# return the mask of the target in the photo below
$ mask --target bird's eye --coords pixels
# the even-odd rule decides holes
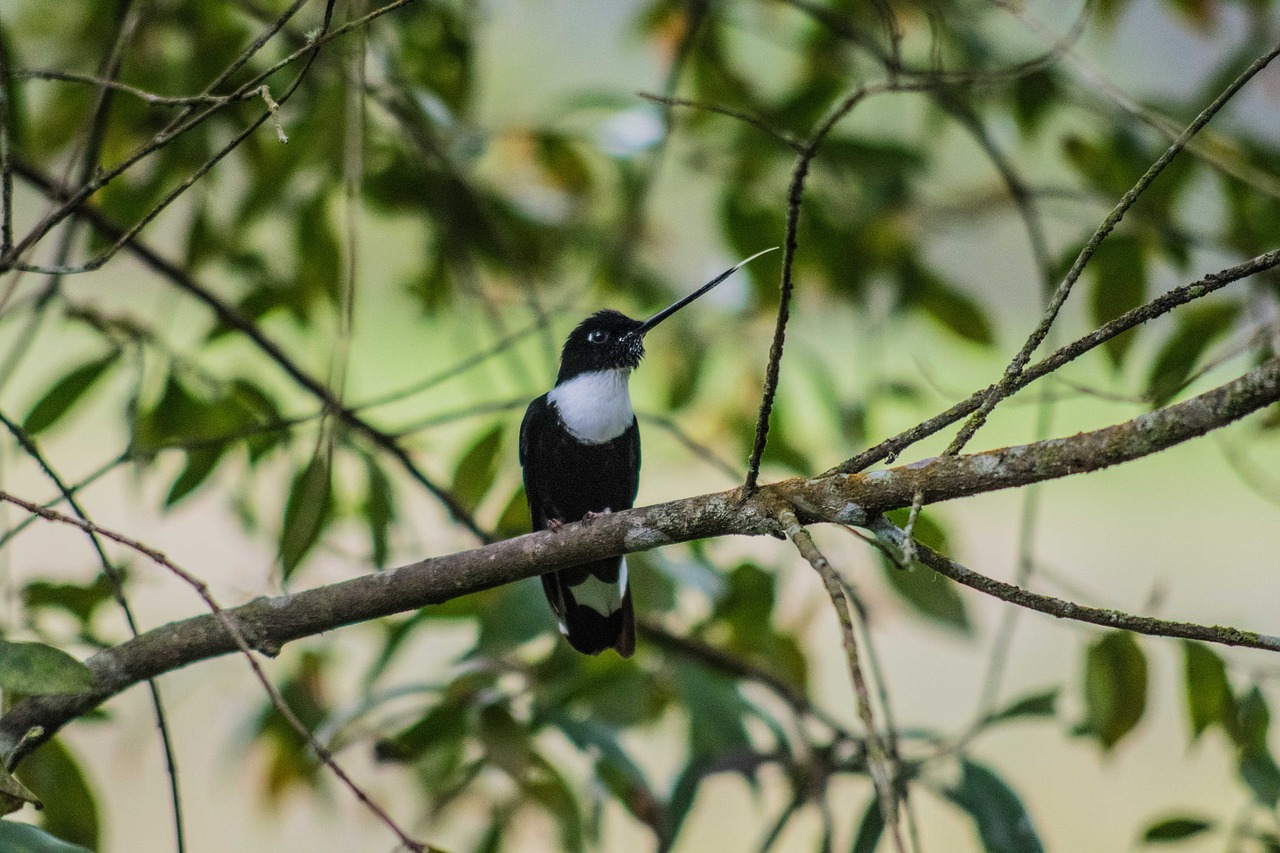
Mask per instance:
[[[597,329],[592,331],[588,334],[587,339],[590,343],[601,343],[605,342],[609,339],[610,333],[605,330],[601,330]]]

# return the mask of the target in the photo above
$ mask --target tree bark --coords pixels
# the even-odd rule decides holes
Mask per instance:
[[[883,529],[880,513],[909,505],[919,489],[928,504],[1098,470],[1155,453],[1219,428],[1280,400],[1280,359],[1275,357],[1233,381],[1191,399],[1110,427],[1066,437],[961,456],[926,459],[892,469],[787,480],[764,486],[745,500],[740,489],[703,495],[612,514],[555,531],[543,531],[289,595],[259,599],[226,611],[255,650],[274,656],[285,643],[336,628],[445,602],[454,598],[600,558],[689,541],[731,535],[783,535],[776,508],[790,508],[803,524],[834,523]],[[97,654],[86,662],[94,675],[94,689],[85,693],[36,696],[21,700],[0,719],[0,755],[9,756],[21,742],[26,752],[70,721],[133,685],[186,665],[238,650],[235,641],[216,615],[208,614],[164,625]],[[1202,640],[1273,650],[1280,649],[1277,638],[1233,629],[1190,625]],[[1120,614],[1105,624],[1151,633],[1187,636],[1174,630],[1189,623],[1163,623]],[[951,577],[980,590],[1026,606],[1035,606],[999,590],[1022,592],[1006,584],[984,589],[985,576],[966,570]],[[1043,605],[1035,608],[1066,618],[1079,618],[1088,609],[1062,601],[1061,613]],[[44,729],[41,738],[22,739],[35,725]]]

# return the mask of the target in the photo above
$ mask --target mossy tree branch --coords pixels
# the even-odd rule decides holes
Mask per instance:
[[[645,550],[676,543],[732,535],[784,535],[774,507],[788,506],[802,524],[829,522],[872,527],[885,537],[894,538],[878,516],[886,511],[910,505],[917,491],[932,503],[1094,471],[1156,453],[1229,424],[1280,399],[1280,358],[1273,358],[1235,380],[1196,397],[1116,425],[1072,436],[967,455],[928,459],[886,470],[788,480],[764,486],[748,498],[736,490],[690,497],[523,536],[288,595],[261,599],[226,611],[255,650],[273,656],[287,642],[344,626],[427,606],[602,557]],[[164,625],[88,659],[96,685],[87,693],[31,697],[15,705],[0,720],[0,756],[12,753],[32,726],[41,726],[46,736],[130,686],[186,665],[238,650],[236,642],[214,613]],[[926,563],[961,583],[1019,605],[1055,615],[1144,633],[1280,651],[1280,637],[1226,628],[1150,619],[1028,593],[925,553]],[[24,750],[39,743],[27,740]]]

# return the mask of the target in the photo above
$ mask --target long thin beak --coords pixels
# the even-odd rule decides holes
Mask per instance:
[[[779,247],[772,247],[755,254],[725,271],[692,293],[647,319],[640,326],[630,333],[634,336],[641,337],[668,317],[714,288],[746,264],[762,255],[777,249]]]

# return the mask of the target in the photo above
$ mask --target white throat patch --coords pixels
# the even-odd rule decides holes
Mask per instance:
[[[587,444],[600,444],[614,439],[630,428],[635,418],[630,399],[628,383],[630,369],[617,369],[584,373],[556,386],[548,395],[548,401],[554,404],[563,423],[575,438]]]

